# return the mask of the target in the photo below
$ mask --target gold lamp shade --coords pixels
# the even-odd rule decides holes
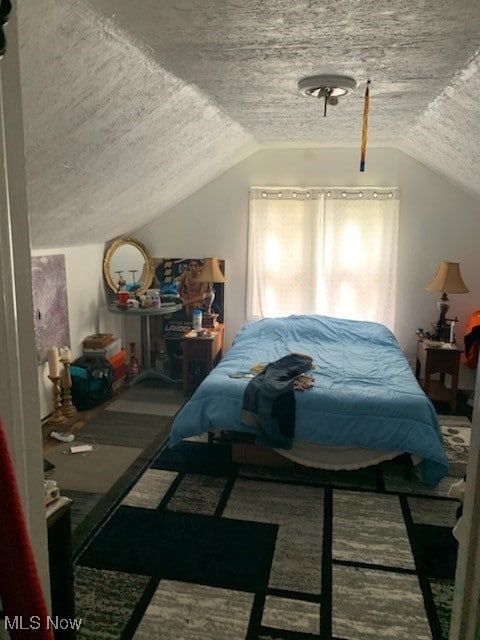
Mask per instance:
[[[434,278],[425,288],[425,290],[448,293],[468,293],[469,291],[462,278],[460,271],[460,267],[458,262],[452,262],[442,261]]]
[[[462,278],[460,271],[459,263],[453,262],[442,261],[434,278],[425,288],[427,291],[443,292],[437,302],[437,306],[439,313],[439,317],[436,326],[436,331],[434,335],[434,339],[444,339],[444,335],[447,327],[446,319],[446,315],[449,309],[449,301],[447,293],[468,293],[469,291]]]
[[[221,270],[219,263],[219,259],[216,257],[212,258],[205,258],[203,267],[199,275],[198,280],[202,282],[217,283],[222,283],[226,282],[225,278]]]

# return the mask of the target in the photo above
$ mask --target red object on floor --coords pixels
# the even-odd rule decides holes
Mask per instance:
[[[0,420],[0,467],[2,471],[2,479],[0,486],[0,594],[5,617],[8,618],[8,630],[12,640],[53,640],[53,630],[48,627],[48,613],[27,528],[13,465],[3,427]]]
[[[122,365],[126,364],[126,349],[121,349],[118,353],[108,359],[114,369],[119,366]]]

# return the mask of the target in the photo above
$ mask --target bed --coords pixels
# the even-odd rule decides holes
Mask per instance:
[[[371,465],[407,452],[411,455],[425,484],[434,487],[449,470],[437,416],[434,407],[419,385],[393,333],[386,326],[373,322],[348,320],[316,315],[297,315],[283,318],[270,318],[248,323],[239,331],[229,352],[200,385],[173,421],[169,444],[171,448],[183,439],[216,430],[256,434],[256,427],[241,423],[243,398],[249,378],[233,378],[229,375],[247,373],[256,364],[273,362],[290,353],[307,354],[313,358],[313,387],[305,391],[295,391],[295,431],[293,447],[279,451],[298,463],[330,469],[352,469]]]

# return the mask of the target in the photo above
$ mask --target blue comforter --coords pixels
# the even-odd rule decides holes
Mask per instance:
[[[417,382],[393,333],[382,324],[310,315],[299,315],[247,323],[237,335],[230,351],[202,383],[174,420],[169,445],[173,446],[184,438],[202,434],[212,428],[255,433],[255,427],[242,425],[240,419],[243,397],[249,379],[229,378],[230,373],[248,372],[254,364],[272,362],[291,352],[299,352],[312,356],[314,387],[304,392],[295,391],[295,440],[321,444],[407,452],[424,458],[419,466],[424,482],[433,487],[448,472],[448,462],[443,448],[441,432],[434,407]]]

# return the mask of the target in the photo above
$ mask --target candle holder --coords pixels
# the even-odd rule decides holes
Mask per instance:
[[[61,397],[60,376],[53,377],[48,374],[48,378],[51,380],[52,384],[53,404],[54,408],[53,412],[50,418],[48,419],[47,424],[58,425],[67,422],[67,418],[63,414],[61,409],[62,405]]]
[[[70,370],[70,366],[71,362],[69,359],[61,358],[60,359],[64,367],[62,383],[63,389],[63,399],[62,412],[64,416],[71,417],[77,414],[77,410],[72,401],[72,396],[71,392],[72,386],[72,380]]]
[[[136,353],[136,342],[130,342],[130,359],[127,371],[127,377],[128,381],[130,381],[137,376],[140,372],[140,367]]]

